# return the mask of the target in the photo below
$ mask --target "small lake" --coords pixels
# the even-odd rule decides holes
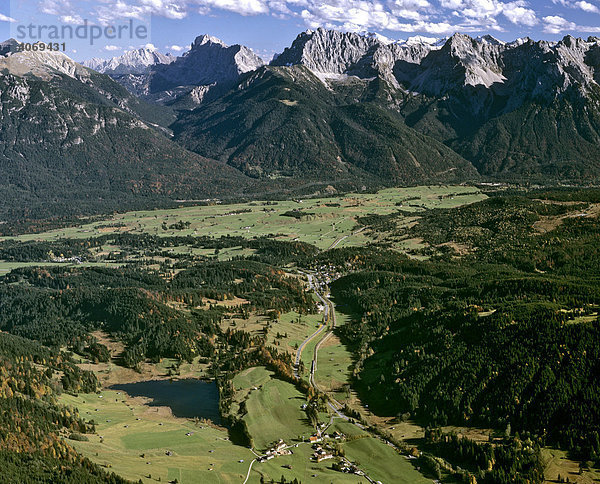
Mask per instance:
[[[222,424],[219,412],[219,395],[216,383],[192,379],[183,380],[154,380],[125,384],[112,385],[110,389],[124,392],[133,397],[141,396],[151,399],[149,406],[168,406],[176,417],[187,418],[203,418],[212,420],[216,424]]]

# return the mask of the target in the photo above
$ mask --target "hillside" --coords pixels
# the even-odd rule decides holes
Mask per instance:
[[[4,73],[0,78],[1,105],[0,158],[0,220],[7,220],[105,212],[131,207],[151,206],[172,203],[172,199],[203,198],[235,194],[247,183],[243,175],[229,167],[189,152],[169,140],[159,129],[155,129],[145,119],[164,120],[163,111],[124,94],[124,89],[109,78],[89,71],[62,55],[41,57],[36,62],[20,63],[17,54],[3,60]]]
[[[340,85],[340,95],[330,89],[306,67],[264,67],[247,77],[238,87],[221,98],[182,115],[173,126],[176,141],[184,146],[205,156],[209,154],[239,169],[244,173],[254,177],[275,176],[300,176],[335,180],[347,177],[358,177],[395,183],[412,183],[438,180],[443,181],[477,177],[476,172],[472,166],[441,143],[421,134],[406,126],[401,117],[388,110],[381,104],[377,87],[371,85],[365,94],[362,87],[346,84]],[[363,98],[359,104],[344,102],[358,92]]]

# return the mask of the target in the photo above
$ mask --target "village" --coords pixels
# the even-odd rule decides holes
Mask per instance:
[[[365,475],[357,466],[344,457],[336,443],[344,441],[347,438],[343,434],[337,431],[330,434],[321,432],[321,430],[317,430],[317,432],[310,436],[307,441],[301,442],[310,444],[313,451],[311,458],[313,462],[319,463],[327,460],[338,459],[332,466],[333,469],[344,473],[360,475]],[[301,443],[292,444],[288,445],[283,439],[280,439],[261,456],[256,459],[258,463],[263,463],[279,457],[293,454],[292,448],[297,448]],[[290,468],[292,466],[287,465],[283,467]]]

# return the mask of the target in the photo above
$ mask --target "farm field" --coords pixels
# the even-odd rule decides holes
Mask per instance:
[[[315,332],[323,321],[323,314],[307,314],[301,315],[294,311],[282,314],[278,321],[270,327],[268,341],[277,341],[278,345],[278,349],[283,350],[295,355],[297,347],[309,336]],[[279,338],[276,337],[279,333]]]
[[[332,460],[319,463],[310,460],[313,451],[309,445],[305,443],[296,448],[292,449],[293,455],[279,457],[270,461],[254,465],[251,477],[263,475],[266,477],[276,477],[278,480],[282,475],[289,482],[296,478],[303,483],[313,483],[354,484],[366,484],[367,482],[365,478],[359,476],[341,473],[331,469]],[[291,465],[291,470],[282,466]]]
[[[579,463],[569,459],[566,451],[555,449],[547,448],[542,451],[542,457],[545,461],[546,467],[545,473],[546,483],[551,483],[556,482],[559,475],[565,480],[568,478],[570,483],[583,484],[591,484],[600,482],[600,472],[596,471],[584,471],[581,475],[579,472]]]
[[[191,235],[216,237],[227,236],[239,236],[249,238],[269,235],[284,240],[298,240],[313,244],[324,250],[337,242],[337,247],[363,245],[370,239],[363,233],[354,234],[357,218],[371,214],[385,215],[401,210],[417,213],[427,208],[450,208],[481,200],[486,197],[476,188],[465,186],[429,186],[427,187],[397,188],[383,190],[375,194],[350,194],[337,197],[290,201],[256,202],[228,205],[193,206],[174,209],[132,212],[115,215],[107,220],[59,230],[54,230],[40,234],[30,234],[16,237],[17,240],[54,240],[64,238],[88,238],[93,236],[120,233],[146,233],[160,236]],[[218,257],[225,258],[243,254],[230,248]],[[181,221],[189,225],[183,231],[167,228]],[[295,211],[299,218],[283,215]],[[410,247],[415,241],[404,241],[404,245]],[[214,255],[214,251],[210,251],[201,255]]]

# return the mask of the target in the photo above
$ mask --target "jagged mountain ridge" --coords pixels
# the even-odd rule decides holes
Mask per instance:
[[[598,67],[597,59],[600,40],[594,37],[584,40],[568,36],[559,42],[535,41],[526,39],[505,43],[488,35],[474,39],[464,34],[454,34],[441,45],[434,39],[416,39],[412,41],[387,42],[371,36],[320,29],[301,33],[289,47],[271,63],[278,66],[304,65],[316,73],[334,76],[353,75],[362,78],[371,78],[375,73],[389,80],[388,75],[392,69],[394,79],[406,91],[434,96],[442,96],[469,86],[484,86],[501,92],[522,84],[535,98],[550,85],[554,86],[553,94],[560,94],[569,86],[579,82],[586,85],[593,81]],[[531,85],[532,76],[536,82],[542,81],[543,87],[537,88]]]
[[[336,179],[350,177],[356,177],[381,183],[412,183],[472,179],[477,177],[476,171],[468,162],[441,143],[408,127],[397,113],[387,110],[379,100],[387,97],[386,87],[374,80],[372,86],[363,93],[361,102],[348,104],[342,101],[340,95],[331,90],[309,69],[303,66],[265,66],[252,73],[234,89],[224,96],[183,115],[173,126],[176,141],[204,156],[208,153],[253,177],[281,176]],[[350,95],[355,95],[357,91],[352,87]]]
[[[222,94],[236,83],[244,73],[250,72],[263,65],[264,61],[247,47],[237,44],[230,47],[217,38],[207,35],[201,35],[196,38],[188,51],[179,57],[165,56],[152,49],[140,49],[127,52],[121,56],[102,61],[94,59],[84,63],[89,67],[105,72],[135,95],[155,103],[166,104],[176,102],[179,107],[195,107],[204,100]]]
[[[558,42],[536,41],[526,38],[506,43],[488,35],[476,38],[457,33],[447,39],[416,37],[397,42],[374,34],[360,34],[318,29],[301,33],[294,42],[271,62],[270,67],[288,71],[293,83],[313,83],[307,76],[297,76],[294,67],[302,66],[317,77],[329,93],[328,102],[341,114],[343,107],[374,101],[367,93],[377,89],[376,105],[382,114],[392,113],[395,126],[399,121],[416,132],[441,142],[469,161],[485,176],[564,176],[576,180],[578,172],[587,178],[600,175],[594,160],[599,151],[600,131],[596,127],[598,81],[600,77],[600,41],[594,37],[584,40],[568,36]],[[193,112],[180,114],[175,127],[178,141],[206,156],[215,148],[214,155],[255,176],[267,176],[269,171],[298,172],[309,168],[300,158],[303,146],[283,143],[287,151],[273,153],[272,146],[280,145],[277,131],[263,134],[264,138],[234,155],[234,143],[245,144],[239,128],[265,108],[242,112],[230,103],[261,97],[253,91],[258,85],[247,80],[255,78],[257,63],[250,63],[246,71],[238,70],[224,82],[220,69],[231,67],[229,62],[217,69],[219,56],[208,70],[195,71],[183,67],[196,50],[223,52],[229,49],[216,39],[204,36],[198,38],[190,52],[170,65],[154,67],[154,72],[169,73],[166,83],[153,73],[162,100],[176,109]],[[236,117],[236,123],[222,122],[222,132],[201,124],[212,109],[211,103],[220,106],[223,112]],[[317,116],[306,108],[286,130],[298,130],[290,137],[300,141]],[[327,132],[328,154],[336,153],[340,148],[331,128],[314,134],[321,138]],[[390,171],[379,161],[366,170],[375,175],[378,169],[387,177]],[[560,136],[550,120],[561,117]],[[279,106],[269,117],[287,116]],[[314,154],[315,140],[307,139],[308,151]],[[183,85],[195,79],[196,86],[172,87],[178,82]],[[194,140],[188,129],[199,135],[203,143]],[[249,148],[252,152],[249,159],[241,160]],[[520,126],[514,119],[526,113]],[[240,89],[246,96],[229,96]],[[398,137],[407,134],[398,126]],[[228,139],[226,149],[220,145]],[[382,135],[392,145],[392,139]]]
[[[175,61],[176,57],[168,53],[166,55],[159,52],[155,48],[145,47],[126,52],[123,55],[109,59],[105,59],[93,58],[83,62],[82,65],[104,74],[108,74],[112,76],[118,76],[130,74],[138,75],[148,73],[154,65],[161,64],[169,64]]]
[[[375,38],[320,29],[303,33],[274,63],[286,65],[304,65],[313,70],[334,90],[339,90],[347,76],[355,76],[367,84],[377,76],[397,90],[388,97],[388,108],[401,113],[406,123],[417,131],[438,139],[473,163],[480,173],[489,176],[543,177],[550,174],[553,179],[590,180],[600,177],[600,169],[596,164],[600,151],[598,147],[600,140],[598,95],[600,76],[600,40],[594,36],[585,40],[567,36],[559,42],[536,41],[526,38],[506,43],[489,36],[474,39],[464,34],[454,34],[442,46],[429,43],[412,44],[382,42]]]
[[[571,86],[581,84],[584,88],[599,79],[600,40],[594,36],[585,40],[567,36],[559,42],[536,41],[526,38],[506,43],[487,35],[475,39],[463,34],[455,34],[447,40],[415,36],[403,41],[393,41],[376,35],[334,31],[321,28],[301,33],[294,42],[272,61],[270,65],[281,66],[303,65],[321,77],[334,79],[347,76],[369,79],[377,75],[408,92],[433,96],[443,96],[470,86],[482,86],[500,95],[516,89],[529,92],[529,98],[554,97],[564,92]],[[204,35],[196,39],[187,53],[173,60],[154,51],[155,60],[144,64],[144,69],[152,70],[151,89],[155,91],[185,86],[204,86],[240,80],[241,76],[262,66],[264,62],[249,49],[240,45],[228,46],[212,36]],[[106,66],[125,66],[124,59],[144,50],[140,49],[103,62],[101,71],[111,72]],[[91,60],[86,65],[98,65],[98,60]],[[133,66],[132,70],[121,73],[136,74]]]

